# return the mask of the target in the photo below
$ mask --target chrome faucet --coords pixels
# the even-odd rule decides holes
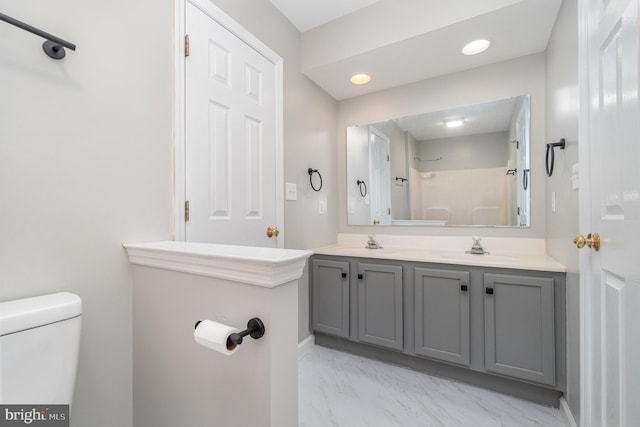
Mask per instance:
[[[474,242],[470,250],[466,251],[465,253],[469,254],[488,255],[491,253],[489,252],[484,250],[484,249],[480,243],[481,237],[477,236],[473,236],[472,239]]]
[[[383,249],[383,247],[374,239],[375,235],[368,235],[369,240],[368,240],[366,248],[371,249]]]

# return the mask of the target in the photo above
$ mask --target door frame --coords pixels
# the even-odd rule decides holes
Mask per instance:
[[[592,0],[578,1],[579,95],[580,99],[579,126],[578,130],[579,134],[579,230],[591,230],[591,155],[590,109],[589,105],[591,100],[589,64],[590,58],[589,33],[589,20],[593,5]],[[592,296],[590,290],[592,286],[591,273],[592,251],[580,251],[579,265],[580,309],[580,424],[585,427],[589,427],[593,424],[590,414],[593,386],[592,377],[593,373],[592,358],[593,343],[591,337],[593,326],[593,319],[590,309],[593,303]]]
[[[276,227],[281,231],[277,241],[277,247],[284,247],[285,230],[284,225],[284,154],[283,127],[283,59],[275,52],[214,4],[207,0],[174,0],[174,117],[173,138],[174,142],[173,231],[173,238],[177,241],[186,241],[186,225],[184,213],[184,206],[186,198],[186,142],[185,138],[186,124],[185,116],[186,110],[186,96],[185,47],[184,38],[186,33],[185,10],[187,1],[218,23],[274,64],[275,78],[275,129],[276,165]]]

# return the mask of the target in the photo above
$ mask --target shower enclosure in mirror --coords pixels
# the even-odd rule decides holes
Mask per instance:
[[[348,225],[368,225],[497,226],[526,227],[530,225],[530,158],[530,96],[525,95],[456,108],[356,126],[347,127],[347,143]]]

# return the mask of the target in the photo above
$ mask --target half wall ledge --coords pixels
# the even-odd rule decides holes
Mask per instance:
[[[300,278],[306,263],[306,259],[312,255],[311,251],[204,243],[171,241],[162,241],[146,243],[128,243],[123,245],[127,252],[131,264],[146,266],[205,276],[270,288],[278,286]]]

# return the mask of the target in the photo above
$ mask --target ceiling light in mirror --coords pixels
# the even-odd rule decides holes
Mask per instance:
[[[444,122],[446,127],[451,128],[459,127],[463,125],[464,123],[464,119],[456,119],[454,120],[449,120]]]
[[[366,84],[370,82],[372,77],[367,74],[361,73],[362,74],[357,74],[353,75],[350,79],[351,83],[358,85]]]
[[[490,47],[491,43],[487,40],[481,39],[483,40],[476,40],[471,42],[464,46],[462,50],[462,54],[467,55],[475,55],[481,53],[485,51]]]

